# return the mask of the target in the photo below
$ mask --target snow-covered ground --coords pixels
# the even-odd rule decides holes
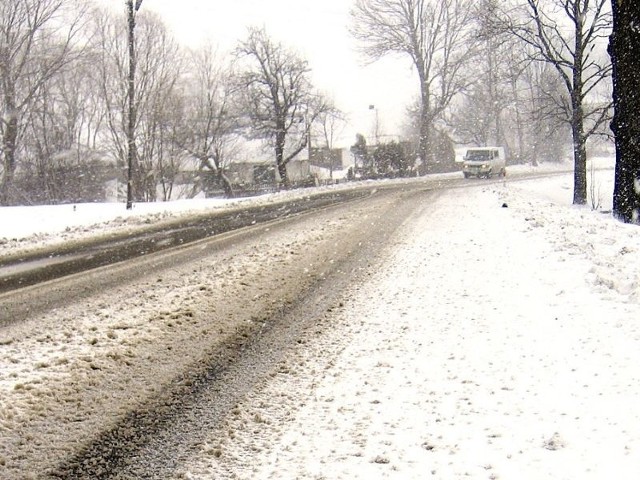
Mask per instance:
[[[348,293],[344,308],[334,314],[335,326],[328,334],[308,340],[290,360],[288,365],[262,390],[244,402],[219,435],[212,435],[182,474],[188,479],[425,479],[635,479],[640,477],[640,402],[640,281],[637,258],[640,246],[638,228],[617,223],[609,215],[571,206],[571,177],[563,177],[449,192],[434,205],[425,205],[405,225],[371,280]],[[594,176],[606,203],[613,182],[610,169]]]
[[[611,209],[612,169],[597,170],[591,179],[598,209],[571,206],[572,179],[570,174],[535,180],[491,184],[481,181],[468,181],[472,188],[450,190],[433,204],[421,205],[396,233],[368,280],[346,293],[341,307],[328,313],[332,328],[301,343],[274,377],[240,404],[226,426],[210,436],[184,468],[180,478],[287,479],[467,478],[486,479],[640,479],[640,371],[640,280],[637,257],[640,250],[639,227],[621,224],[602,211]],[[223,204],[199,201],[138,207],[126,213],[123,205],[0,208],[4,249],[22,248],[105,231],[127,228]],[[92,328],[85,319],[82,326],[22,341],[0,341],[0,358],[12,366],[0,376],[1,396],[16,399],[32,386],[19,376],[31,368],[35,377],[58,367],[55,358],[68,358],[71,338],[78,358],[91,357],[111,331],[117,341],[136,329],[134,325],[102,331],[120,312],[108,311],[105,303]],[[23,405],[13,403],[0,414],[0,431],[14,427],[29,408],[40,415],[33,405],[35,394]],[[150,314],[142,294],[131,307]],[[147,323],[141,335],[155,342]],[[251,252],[247,265],[258,260],[260,252]],[[274,196],[242,202],[275,201]],[[238,271],[245,267],[237,256]]]

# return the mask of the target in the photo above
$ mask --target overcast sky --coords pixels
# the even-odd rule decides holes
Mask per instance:
[[[143,0],[141,10],[153,10],[160,15],[181,43],[195,48],[208,40],[224,49],[229,49],[246,36],[247,28],[251,26],[264,27],[271,37],[296,50],[309,61],[315,85],[333,99],[338,107],[349,116],[352,125],[343,132],[340,146],[352,145],[356,131],[370,138],[377,110],[381,134],[398,134],[406,106],[415,96],[417,81],[408,62],[390,58],[369,66],[364,66],[364,59],[355,51],[356,43],[348,34],[350,0]],[[108,4],[124,13],[125,0],[98,0],[98,3]],[[370,110],[368,105],[375,105],[375,110]]]

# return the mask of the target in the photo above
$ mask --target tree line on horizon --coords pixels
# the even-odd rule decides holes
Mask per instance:
[[[620,122],[621,99],[634,98],[632,88],[613,88],[612,76],[624,70],[626,63],[613,62],[631,48],[635,30],[623,28],[607,54],[608,39],[617,24],[638,20],[631,4],[605,0],[356,0],[351,9],[350,30],[369,62],[394,53],[410,59],[416,73],[415,101],[406,107],[406,122],[401,141],[415,145],[415,151],[397,167],[428,174],[438,162],[437,146],[445,137],[458,144],[505,146],[516,163],[574,159],[574,204],[585,204],[587,197],[587,149],[610,140],[616,93],[618,165],[615,182],[621,181],[621,135],[630,131],[628,119]],[[232,52],[220,53],[210,44],[192,51],[179,45],[160,17],[142,6],[136,13],[135,35],[134,158],[133,180],[136,201],[170,200],[175,184],[184,180],[184,161],[195,158],[199,168],[191,180],[194,195],[204,178],[213,178],[231,195],[232,187],[225,172],[245,139],[266,143],[282,183],[288,185],[287,164],[313,142],[315,147],[333,149],[335,134],[346,120],[337,106],[311,83],[309,62],[286,45],[273,40],[265,29],[250,27]],[[88,2],[69,0],[17,0],[0,4],[0,84],[2,152],[1,204],[65,202],[96,189],[107,173],[105,158],[123,175],[131,145],[127,138],[128,106],[128,41],[124,5],[121,13],[100,9]],[[402,152],[396,145],[381,148],[382,164],[387,165]],[[627,189],[617,189],[616,212],[621,209],[620,195],[637,196],[626,178]],[[637,167],[627,178],[638,179]],[[626,213],[621,219],[633,221]]]

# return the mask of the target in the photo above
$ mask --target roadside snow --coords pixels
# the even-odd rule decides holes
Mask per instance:
[[[182,473],[182,479],[318,479],[325,478],[374,479],[472,478],[481,479],[637,479],[640,475],[640,433],[633,427],[640,422],[640,376],[636,368],[640,361],[640,279],[634,257],[640,249],[637,227],[623,225],[600,213],[571,206],[563,187],[567,177],[451,191],[434,204],[424,206],[408,220],[370,281],[345,293],[344,308],[333,315],[334,327],[321,336],[308,339],[266,387],[241,403],[219,434],[212,434]],[[611,170],[598,174],[602,185],[610,185]]]
[[[633,427],[640,422],[640,373],[640,277],[636,266],[640,242],[637,228],[614,221],[609,214],[571,206],[571,174],[544,179],[493,184],[470,180],[472,187],[451,190],[434,204],[420,206],[395,237],[369,281],[346,292],[342,307],[329,315],[333,326],[322,335],[308,338],[262,390],[251,393],[220,433],[213,432],[180,475],[192,479],[384,478],[633,479],[640,477],[640,433]],[[175,279],[151,293],[142,283],[115,309],[106,296],[90,308],[91,314],[57,311],[49,321],[60,326],[54,331],[32,331],[22,341],[16,333],[0,338],[1,386],[0,432],[14,435],[24,416],[34,417],[46,425],[48,415],[65,415],[92,405],[51,406],[65,393],[54,389],[77,377],[79,382],[107,371],[111,364],[125,363],[139,376],[126,382],[142,382],[147,362],[158,362],[158,371],[180,369],[162,362],[165,345],[175,345],[175,322],[193,325],[194,338],[185,338],[184,348],[206,341],[196,332],[207,332],[196,310],[203,297],[210,303],[222,280],[214,276],[194,278],[212,267],[202,266],[199,271],[176,272]],[[139,206],[127,214],[122,204],[0,209],[5,252],[15,249],[110,231],[212,208],[225,208],[228,204],[201,200]],[[247,251],[222,260],[238,290],[226,298],[245,296],[242,278],[260,274],[291,260],[286,244],[267,266],[259,252]],[[98,406],[116,404],[129,396],[127,383],[112,384],[112,398],[103,398],[106,377],[85,393]],[[592,180],[601,193],[600,210],[609,210],[613,175],[611,168],[596,171]],[[314,232],[298,234],[295,243],[305,245],[307,236],[328,236],[322,224]],[[144,345],[150,352],[147,358],[128,356],[134,345]],[[342,219],[326,220],[330,232],[339,232]],[[305,194],[289,192],[243,202],[271,202],[275,196]],[[0,471],[9,459],[0,457]]]
[[[148,203],[134,203],[132,210],[125,210],[125,203],[88,203],[42,206],[0,207],[0,255],[45,246],[58,245],[68,241],[112,233],[127,233],[149,225],[178,218],[183,218],[207,212],[226,210],[236,207],[263,205],[303,198],[314,193],[359,188],[377,184],[373,180],[364,182],[335,184],[330,186],[283,191],[239,199],[206,198]],[[382,183],[402,183],[422,181],[418,178],[409,179],[383,180]],[[436,175],[432,179],[461,177],[459,173]]]

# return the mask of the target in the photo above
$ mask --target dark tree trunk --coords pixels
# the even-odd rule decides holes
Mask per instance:
[[[571,92],[572,112],[572,119],[571,124],[573,141],[574,161],[574,183],[573,204],[580,205],[585,205],[587,201],[587,180],[586,163],[587,159],[586,148],[586,138],[584,130],[583,90],[584,86],[583,76],[584,66],[583,62],[584,58],[584,50],[583,43],[584,41],[582,13],[579,8],[579,2],[574,4],[574,14],[576,18],[576,32],[574,52],[573,79],[573,88]]]
[[[432,148],[431,141],[431,116],[430,93],[428,89],[424,75],[420,75],[421,87],[420,123],[419,126],[419,135],[418,156],[421,163],[418,174],[423,175],[427,174],[432,160],[430,153]]]
[[[285,189],[289,189],[289,180],[285,162],[284,160],[285,132],[284,126],[280,126],[276,134],[275,149],[276,164],[280,178],[280,180]]]
[[[219,167],[217,171],[219,183],[222,184],[225,194],[225,198],[234,198],[234,193],[233,188],[231,182],[228,177],[224,173],[224,171]]]
[[[277,166],[279,175],[283,186],[286,190],[287,189],[289,188],[290,184],[287,171],[286,166],[284,163],[280,162]]]
[[[572,122],[572,127],[574,162],[574,185],[573,204],[578,205],[582,205],[586,204],[587,198],[587,173],[586,164],[587,160],[586,145],[586,141],[584,133],[584,126],[583,111],[581,101],[574,102],[574,118]]]
[[[16,164],[15,154],[18,131],[18,118],[14,115],[10,115],[10,118],[6,121],[3,139],[3,169],[2,182],[0,185],[0,205],[11,205],[15,203],[15,195],[12,194]]]
[[[609,49],[613,67],[613,84],[614,116],[611,128],[615,136],[616,154],[615,180],[613,198],[613,215],[627,223],[640,223],[640,115],[640,32],[637,27],[640,23],[640,2],[627,0],[612,0],[613,20],[613,32],[610,38]]]

